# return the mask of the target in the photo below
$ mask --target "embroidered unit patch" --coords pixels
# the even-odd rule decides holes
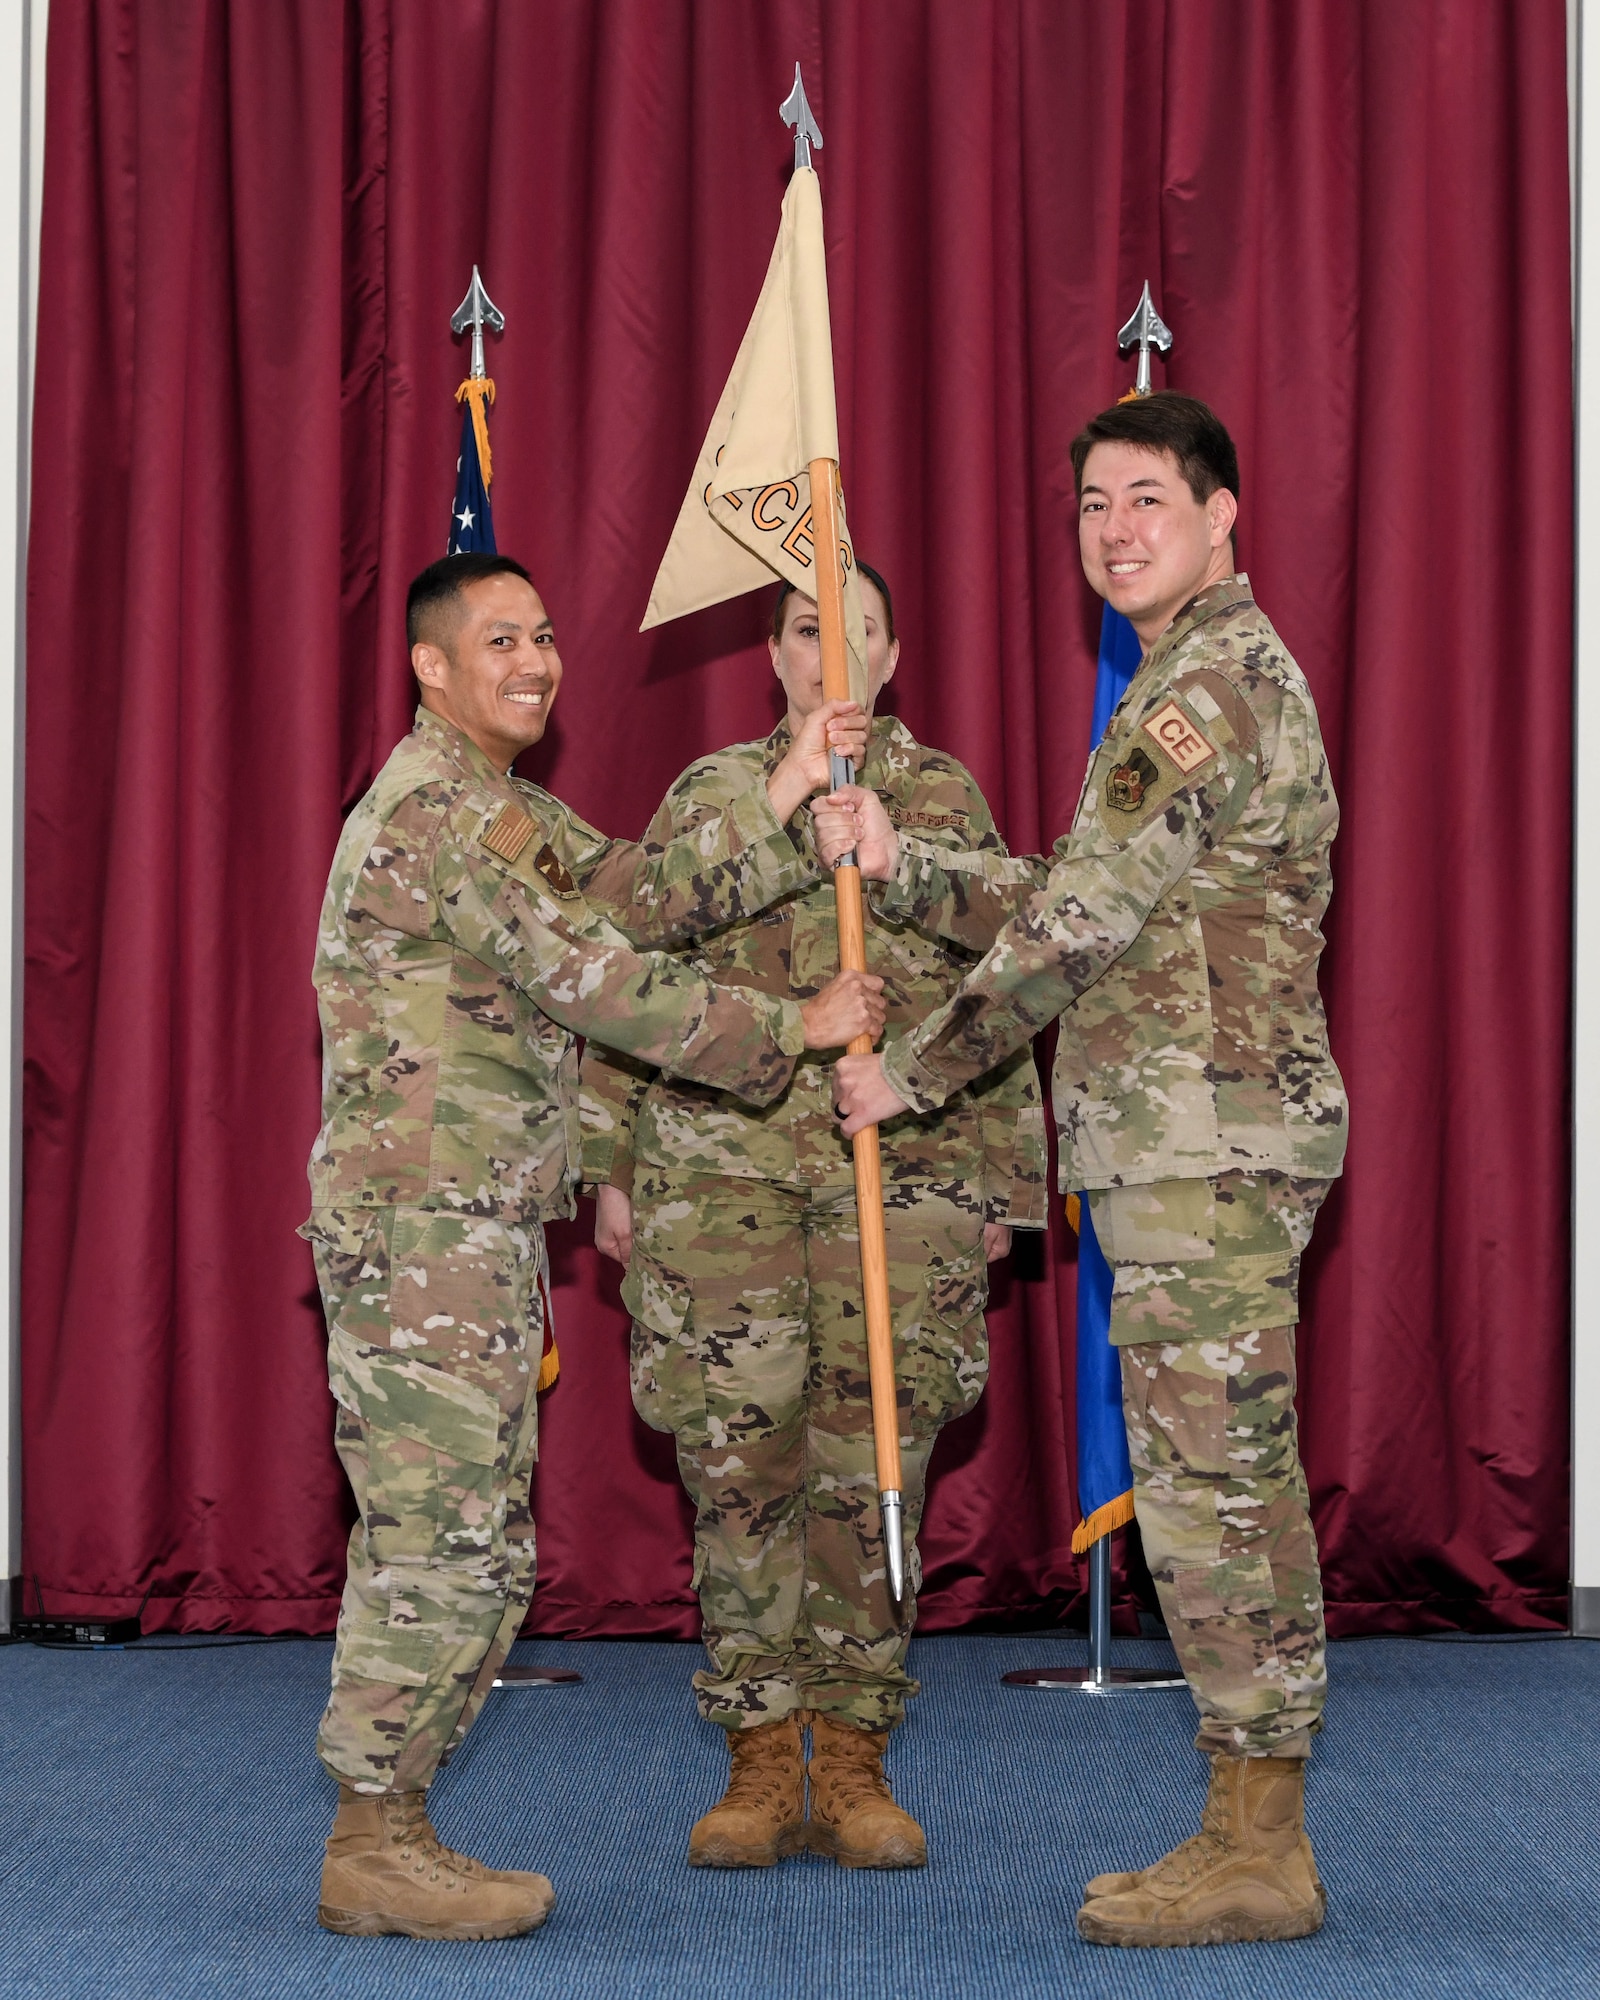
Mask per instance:
[[[515,805],[509,803],[504,805],[482,837],[482,844],[508,862],[515,862],[534,833],[534,822]]]
[[[1127,762],[1113,769],[1107,778],[1105,795],[1107,807],[1124,812],[1133,811],[1142,804],[1147,788],[1157,781],[1159,774],[1156,765],[1142,749],[1135,748],[1130,754]]]
[[[577,884],[550,845],[545,843],[535,858],[535,866],[558,896],[565,898],[578,895]]]
[[[1202,734],[1175,701],[1169,701],[1143,724],[1143,728],[1181,771],[1187,775],[1218,754],[1216,747]]]

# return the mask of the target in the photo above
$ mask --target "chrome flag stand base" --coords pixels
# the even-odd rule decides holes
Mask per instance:
[[[493,1688],[545,1688],[581,1684],[583,1676],[575,1670],[551,1666],[507,1664],[503,1666],[498,1677],[492,1683]]]
[[[1103,1535],[1090,1549],[1090,1597],[1089,1666],[1081,1668],[1028,1668],[1005,1673],[1001,1678],[1003,1685],[1104,1696],[1134,1693],[1154,1689],[1176,1689],[1188,1686],[1183,1675],[1173,1669],[1112,1667],[1109,1663],[1110,1641],[1110,1535]]]

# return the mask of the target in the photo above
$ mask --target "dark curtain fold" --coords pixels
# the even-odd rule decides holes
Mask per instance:
[[[1349,1174],[1324,1214],[1308,1272],[1303,1424],[1336,1630],[1548,1624],[1564,1610],[1567,1500],[1566,1191],[1571,484],[1564,8],[1457,0],[1150,0],[1090,7],[1020,0],[655,0],[418,6],[395,0],[59,0],[52,8],[29,609],[24,1386],[25,1567],[52,1609],[126,1611],[178,1628],[327,1629],[341,1583],[344,1516],[310,1261],[297,1237],[320,1085],[310,966],[318,903],[340,821],[408,722],[403,586],[444,544],[464,361],[447,324],[476,261],[508,324],[491,349],[497,535],[530,563],[555,617],[569,676],[537,776],[610,831],[633,834],[692,755],[767,730],[776,711],[755,598],[640,637],[646,592],[770,252],[789,151],[775,112],[799,57],[820,122],[845,476],[859,546],[891,578],[907,645],[895,705],[917,734],[969,761],[1014,846],[1037,850],[1068,823],[1084,768],[1099,613],[1076,563],[1068,443],[1084,417],[1128,385],[1112,339],[1147,277],[1177,340],[1165,380],[1211,399],[1235,431],[1243,465],[1242,561],[1318,696],[1345,811],[1325,989],[1354,1108]],[[924,1537],[924,1628],[1060,1613],[1074,1599],[1070,1243],[1062,1228],[998,1282],[989,1395],[940,1445]],[[563,1380],[545,1402],[538,1627],[580,1632],[691,1632],[687,1521],[668,1446],[632,1417],[616,1278],[586,1243],[589,1215],[553,1233]]]

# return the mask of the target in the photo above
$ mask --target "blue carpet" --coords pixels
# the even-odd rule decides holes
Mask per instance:
[[[319,1851],[335,1794],[309,1750],[326,1683],[325,1641],[81,1655],[16,1647],[0,1650],[0,1853],[4,1867],[0,1989],[5,1995],[380,2000],[604,1996],[613,2000],[1060,2000],[1064,1996],[1365,2000],[1363,1996],[1563,1996],[1600,1991],[1600,1645],[1565,1641],[1509,1645],[1370,1640],[1332,1648],[1333,1717],[1312,1769],[1310,1814],[1331,1913],[1321,1936],[1298,1944],[1171,1953],[1103,1951],[1079,1944],[1071,1924],[1081,1882],[1097,1869],[1149,1860],[1195,1827],[1202,1786],[1184,1692],[1101,1701],[1001,1688],[1005,1668],[1081,1660],[1081,1640],[1032,1637],[923,1640],[912,1662],[926,1689],[890,1754],[897,1792],[928,1828],[932,1862],[925,1874],[859,1875],[807,1857],[763,1873],[694,1873],[681,1860],[688,1824],[718,1793],[726,1755],[687,1703],[695,1649],[666,1643],[536,1644],[521,1655],[582,1668],[582,1688],[498,1694],[433,1800],[443,1836],[493,1862],[540,1867],[555,1879],[560,1904],[545,1931],[503,1944],[334,1939],[314,1924]],[[1165,1649],[1128,1642],[1118,1657],[1154,1664]]]

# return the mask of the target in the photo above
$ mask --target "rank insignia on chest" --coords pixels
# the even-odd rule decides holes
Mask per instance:
[[[534,833],[534,823],[517,805],[508,803],[502,807],[488,828],[481,836],[483,845],[508,862],[515,862]]]
[[[576,883],[551,846],[546,842],[535,858],[535,866],[557,895],[564,898],[573,897],[579,893]]]
[[[1158,778],[1157,767],[1144,751],[1136,748],[1131,752],[1127,761],[1113,769],[1107,778],[1105,792],[1107,806],[1122,812],[1134,811],[1142,804],[1147,790]]]

